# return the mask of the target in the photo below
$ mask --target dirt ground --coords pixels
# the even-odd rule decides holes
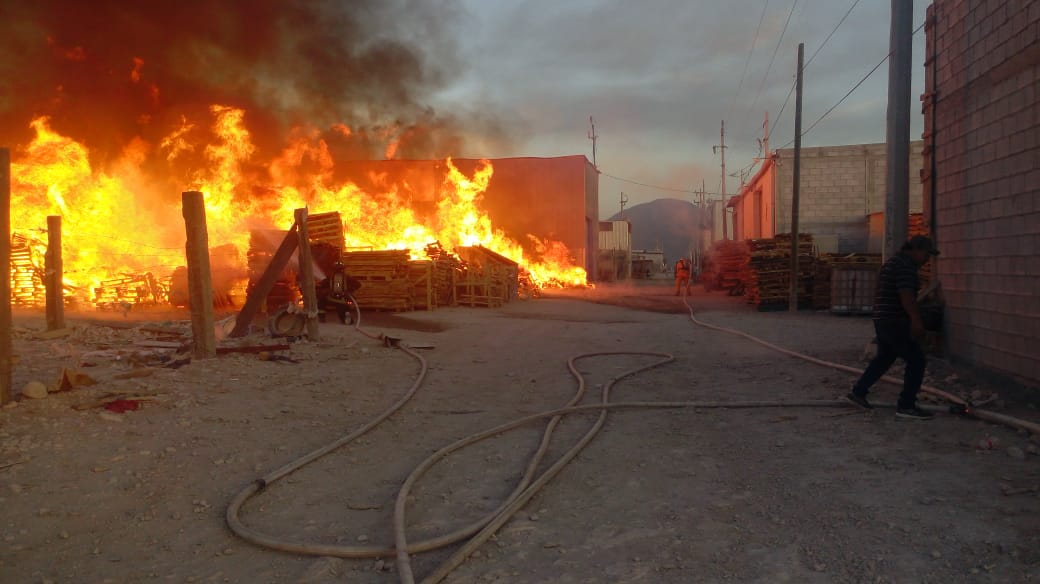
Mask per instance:
[[[493,539],[448,578],[448,582],[660,582],[935,583],[1040,581],[1040,496],[1040,457],[1035,438],[970,419],[942,416],[931,422],[898,421],[889,410],[619,410],[589,447]],[[254,355],[231,355],[129,378],[136,342],[155,338],[151,332],[97,326],[98,315],[69,315],[76,332],[65,339],[36,339],[42,315],[17,314],[15,387],[34,380],[53,384],[63,367],[79,365],[99,383],[0,410],[0,582],[100,582],[396,583],[393,562],[305,557],[265,550],[235,538],[223,523],[226,504],[238,490],[263,474],[358,427],[402,395],[418,371],[414,360],[338,324],[322,324],[323,342],[295,344],[288,353],[300,363],[261,361]],[[368,435],[273,486],[244,508],[243,521],[266,532],[318,543],[391,543],[393,500],[403,479],[429,453],[463,436],[567,402],[575,390],[565,359],[578,353],[621,350],[673,352],[676,361],[618,384],[617,400],[831,399],[846,393],[853,380],[847,375],[794,360],[744,340],[693,326],[665,285],[646,285],[519,302],[494,310],[457,308],[373,319],[365,326],[436,347],[424,352],[432,367],[427,381],[406,407]],[[455,454],[420,482],[409,508],[410,537],[438,534],[482,515],[506,495],[537,443],[541,428],[531,426]],[[754,313],[734,298],[697,292],[691,302],[705,321],[731,326],[813,355],[861,367],[871,327],[869,320],[816,314]],[[961,393],[1001,391],[943,363],[930,364],[930,382]],[[580,363],[592,388],[647,358],[601,357]],[[120,414],[101,408],[73,409],[112,392],[146,396],[142,409]],[[590,426],[593,414],[567,418],[549,455],[558,455]],[[99,318],[177,327],[184,314],[108,315]],[[414,558],[420,578],[448,555],[444,550]],[[1003,411],[1035,417],[1034,405],[1017,400]],[[895,388],[878,387],[876,401],[894,401]]]

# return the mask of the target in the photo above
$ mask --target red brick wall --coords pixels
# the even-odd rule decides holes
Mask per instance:
[[[925,125],[924,199],[929,218],[934,216],[936,238],[943,253],[936,267],[948,297],[948,342],[955,357],[1035,383],[1040,382],[1040,143],[1040,2],[1024,0],[936,0],[929,9],[926,68],[926,92],[922,97]],[[932,155],[936,190],[934,210],[930,202]],[[933,91],[935,101],[934,144],[931,140]]]

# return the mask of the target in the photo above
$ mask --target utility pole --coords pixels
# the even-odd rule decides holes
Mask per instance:
[[[624,209],[629,200],[627,196],[621,191],[620,198],[620,213],[619,220],[624,221]]]
[[[890,46],[887,121],[886,193],[884,221],[884,260],[897,255],[908,236],[909,190],[909,159],[912,52],[913,0],[891,0]]]
[[[597,144],[598,136],[596,133],[593,117],[591,116],[589,117],[590,125],[590,129],[587,136],[592,142],[592,160],[594,168],[598,168],[597,161]]]
[[[800,43],[798,47],[796,87],[795,122],[792,206],[791,227],[792,246],[791,251],[789,312],[794,313],[798,311],[798,305],[799,279],[798,275],[799,265],[799,213],[800,191],[800,165],[802,122],[802,103],[804,43]]]
[[[763,147],[762,158],[767,160],[770,156],[769,147],[769,119],[768,110],[766,110],[765,113],[763,128],[764,130],[764,135],[762,147]]]
[[[721,185],[722,207],[723,235],[724,240],[729,239],[728,230],[727,212],[726,177],[725,152],[726,148],[725,141],[725,123],[723,119],[721,126],[721,144],[713,147],[713,152],[721,152]]]

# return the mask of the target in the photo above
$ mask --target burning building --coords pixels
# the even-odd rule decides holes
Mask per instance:
[[[462,106],[449,114],[437,113],[423,101],[449,78],[454,64],[450,0],[426,3],[371,1],[290,6],[271,0],[243,3],[208,1],[192,4],[48,1],[10,7],[8,31],[0,42],[0,64],[6,77],[20,81],[0,91],[0,143],[12,146],[12,227],[23,241],[38,241],[49,214],[63,217],[65,279],[68,292],[87,302],[150,300],[169,295],[175,271],[184,264],[184,230],[180,219],[179,192],[197,189],[205,194],[215,277],[232,288],[247,277],[250,233],[259,229],[284,229],[292,224],[294,208],[341,213],[346,247],[409,250],[414,256],[436,241],[445,249],[479,245],[516,262],[538,285],[581,284],[594,262],[597,176],[583,156],[554,159],[451,160],[477,135],[483,143],[501,138],[503,130]],[[16,281],[33,286],[30,267],[22,266]],[[38,296],[38,291],[25,289],[25,298]]]

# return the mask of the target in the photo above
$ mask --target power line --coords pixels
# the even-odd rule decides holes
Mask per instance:
[[[738,87],[731,102],[725,118],[729,118],[733,107],[739,95],[743,85],[750,61],[753,55],[765,16],[767,11],[769,0],[765,0],[753,41],[747,56]]]
[[[836,103],[827,110],[809,126],[806,130],[800,134],[804,137],[838,107],[870,77],[890,58],[892,52],[890,52],[863,77]],[[916,35],[926,24],[922,23],[918,28],[913,31],[912,35]],[[795,141],[792,139],[777,149],[785,148]]]
[[[860,1],[861,0],[854,0],[852,4],[843,16],[821,44],[808,59],[803,66],[803,72],[845,21]]]
[[[794,92],[796,86],[796,82],[793,82],[789,91],[779,111],[774,118],[772,125],[769,130],[771,136],[774,132],[776,127],[780,121],[783,113],[790,99]]]
[[[658,190],[681,193],[688,194],[699,194],[700,191],[657,185],[617,176],[600,171],[600,175],[622,182],[654,189]],[[720,192],[708,192],[707,195],[721,195]],[[716,190],[718,191],[721,186],[721,182]]]
[[[770,72],[783,39],[785,35],[796,6],[797,6],[798,0],[794,0],[775,48],[759,87],[755,98],[752,103],[751,109],[753,111],[758,99],[761,95],[762,91]]]
[[[854,0],[852,4],[832,30],[814,52],[803,66],[803,71],[819,53],[845,21],[861,0]],[[792,82],[790,89],[770,128],[770,134],[773,134],[789,101],[795,90],[796,82]]]

